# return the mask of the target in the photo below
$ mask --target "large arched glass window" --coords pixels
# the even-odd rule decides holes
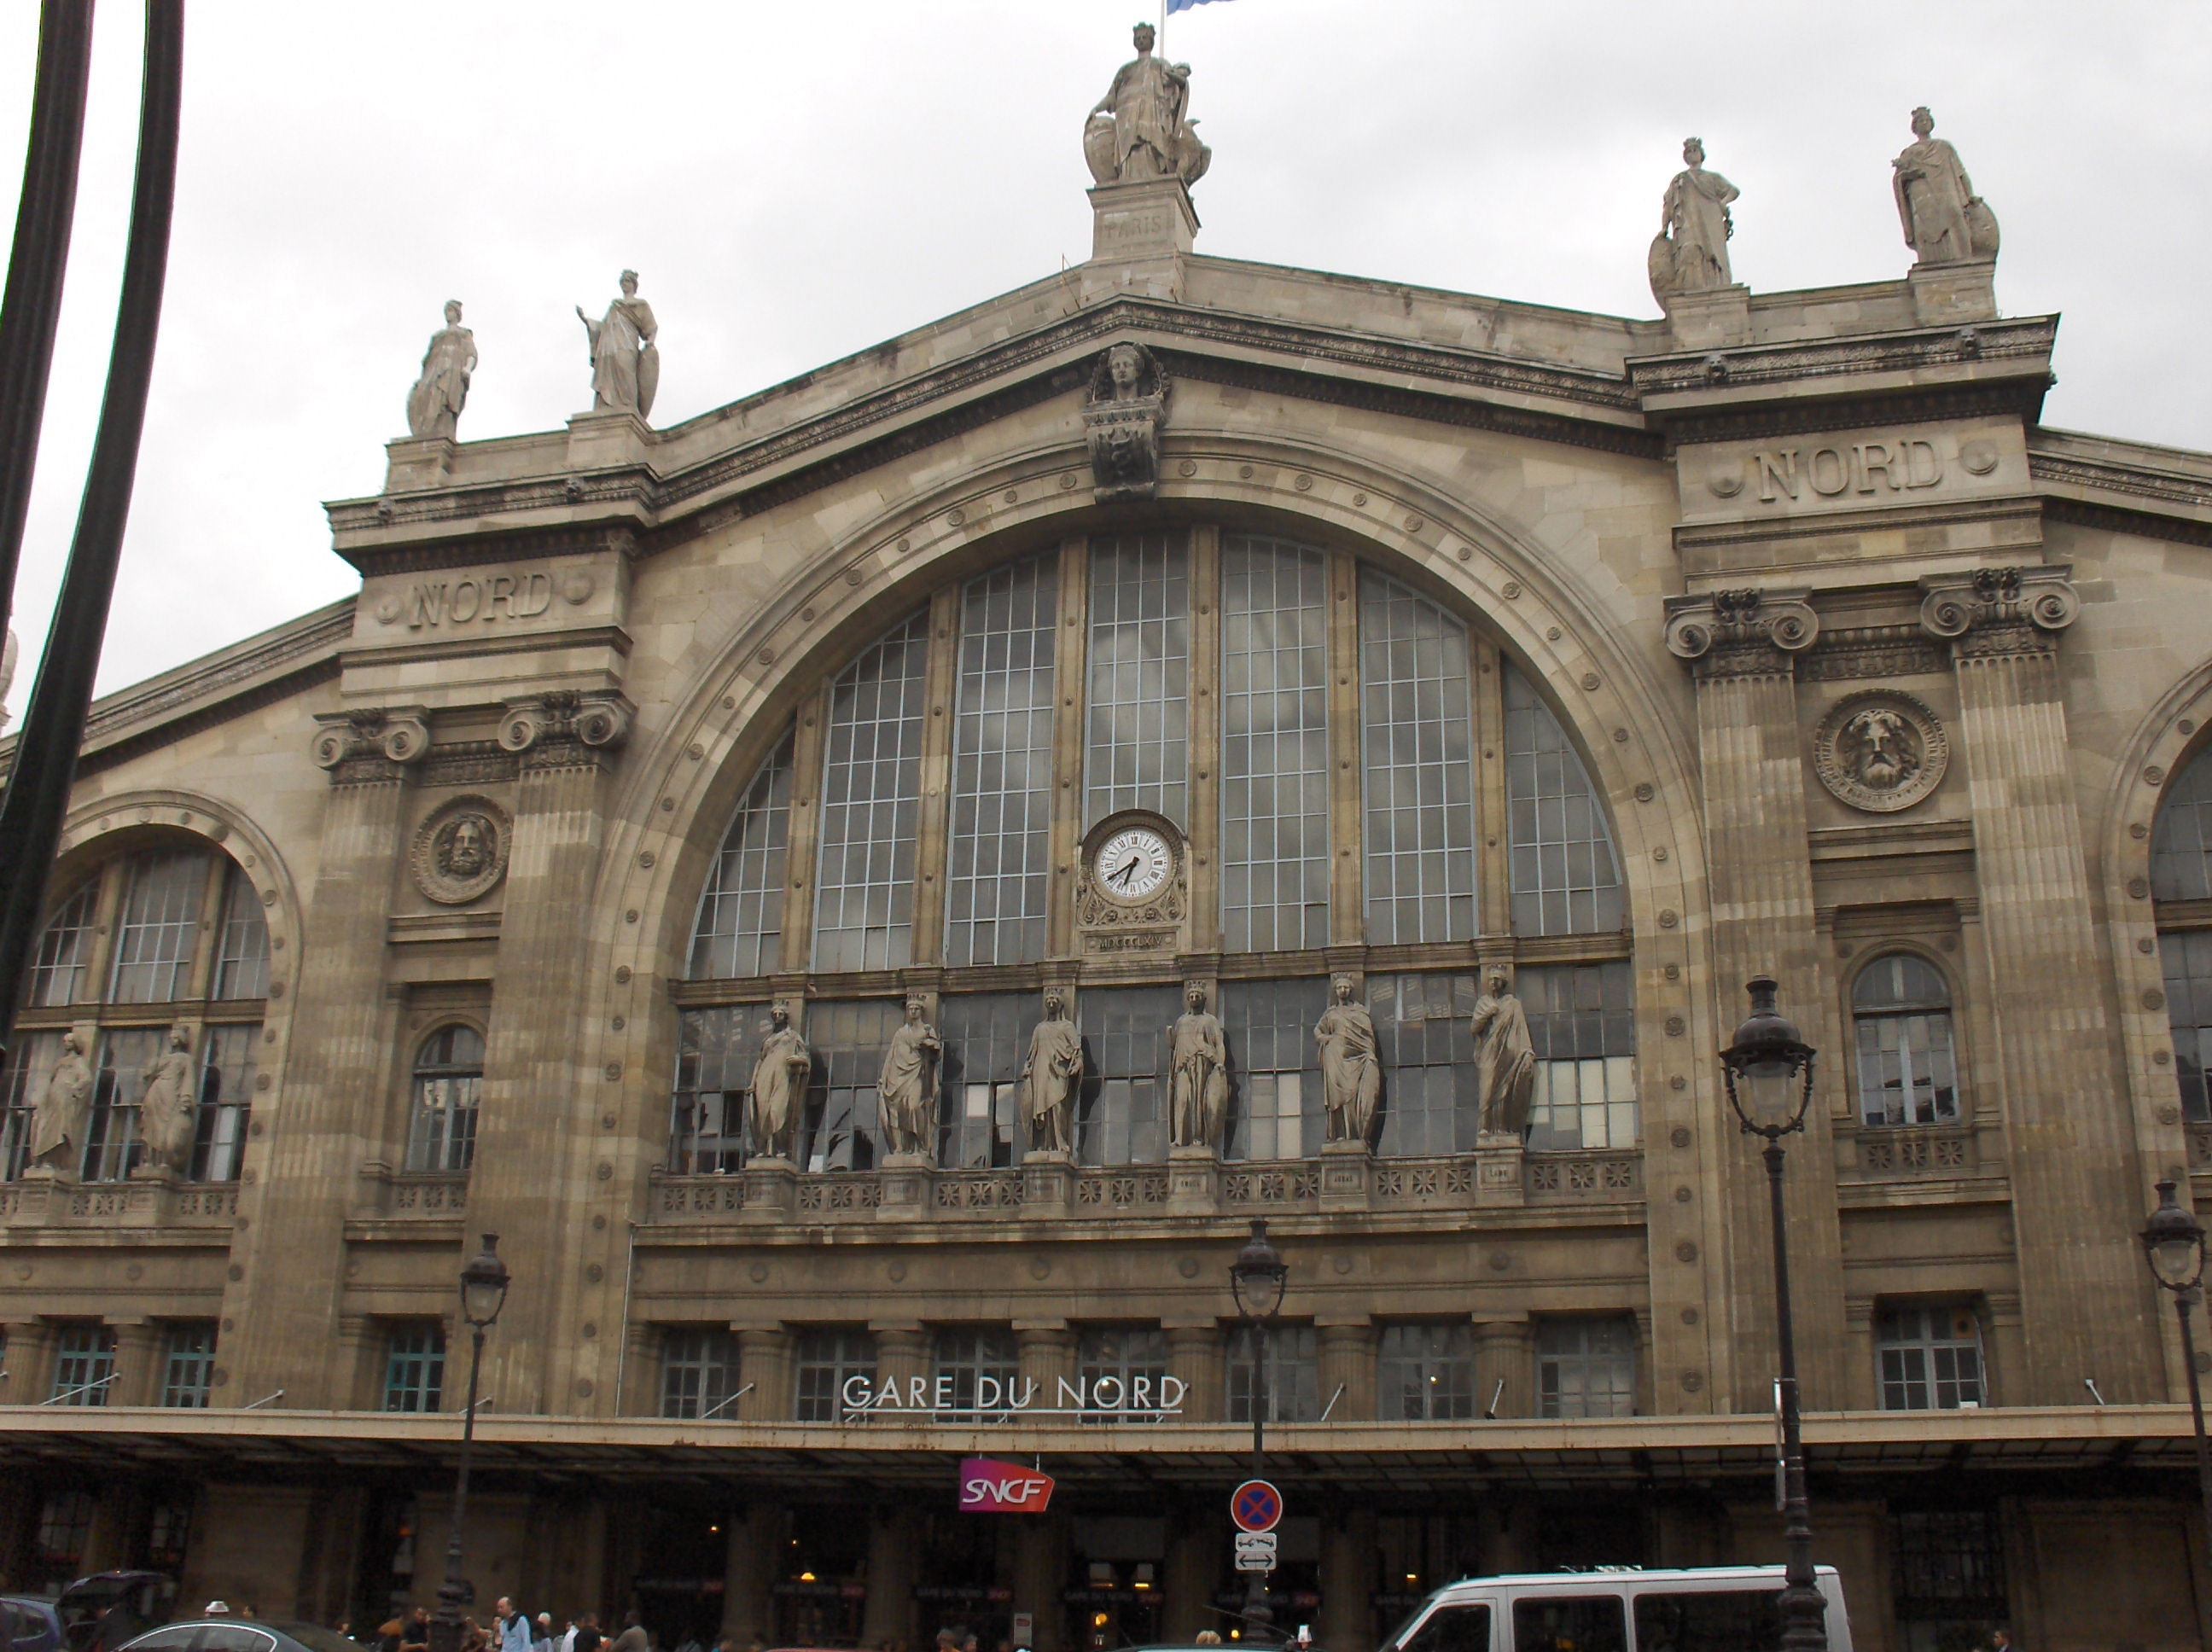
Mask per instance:
[[[2192,1124],[2212,1123],[2212,1093],[2208,1093],[2208,1072],[2212,1072],[2212,747],[2198,753],[2177,775],[2160,805],[2152,840],[2151,872],[2176,1069],[2185,1119]]]
[[[149,1075],[172,1081],[162,1071],[173,1054],[183,1054],[183,1101],[191,1110],[188,1134],[179,1136],[172,1169],[195,1181],[223,1181],[238,1178],[269,987],[270,949],[264,895],[240,865],[201,841],[173,834],[114,856],[66,889],[40,934],[32,957],[14,1046],[0,1072],[0,1177],[18,1178],[31,1162],[34,1113],[63,1058],[71,1028],[90,1029],[82,1055],[94,1079],[91,1111],[81,1135],[47,1162],[65,1174],[93,1181],[121,1180],[148,1160],[139,1110]]]
[[[483,1036],[472,1027],[455,1023],[435,1029],[419,1046],[410,1079],[412,1098],[406,1167],[411,1172],[466,1172],[472,1164],[485,1051]]]
[[[1923,958],[1903,953],[1879,957],[1860,970],[1852,994],[1861,1120],[1874,1126],[1929,1125],[1954,1122],[1960,1118],[1957,1065],[1948,990],[1941,973]]]
[[[1014,1165],[1030,1150],[1018,1081],[1048,981],[1063,984],[1085,1055],[1069,1133],[1079,1160],[1100,1166],[1163,1162],[1168,1149],[1166,1043],[1189,967],[1224,1026],[1230,1085],[1222,1149],[1240,1160],[1311,1158],[1328,1131],[1313,1028],[1350,959],[1380,1048],[1376,1149],[1405,1157],[1470,1151],[1468,942],[1516,969],[1541,1062],[1531,1151],[1621,1150],[1638,1140],[1624,878],[1603,799],[1540,681],[1512,667],[1477,617],[1346,551],[1196,520],[1080,537],[975,569],[796,689],[799,710],[720,829],[690,942],[672,1108],[671,1173],[714,1175],[744,1165],[745,1104],[772,999],[787,999],[815,1062],[798,1151],[808,1168],[866,1169],[886,1151],[874,1091],[884,1048],[911,990],[933,996],[941,1169]],[[1124,809],[1163,815],[1183,840],[1165,907],[1115,935],[1081,894],[1085,835]]]

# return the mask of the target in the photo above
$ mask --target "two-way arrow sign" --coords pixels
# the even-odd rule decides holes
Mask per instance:
[[[1278,1553],[1278,1535],[1273,1532],[1240,1532],[1234,1534],[1236,1570],[1242,1571],[1269,1573],[1276,1568]]]

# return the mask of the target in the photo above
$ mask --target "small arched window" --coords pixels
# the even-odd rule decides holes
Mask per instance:
[[[1955,1048],[1948,989],[1940,971],[1914,955],[1899,953],[1877,957],[1862,970],[1852,990],[1861,1120],[1870,1126],[1929,1125],[1955,1122],[1960,1116]]]
[[[412,1073],[412,1107],[406,1169],[413,1172],[465,1172],[472,1163],[485,1050],[483,1036],[467,1024],[452,1023],[437,1029],[420,1046]]]
[[[2176,778],[2160,805],[2152,845],[2151,865],[2153,894],[2159,902],[2212,899],[2212,747],[2193,758]]]

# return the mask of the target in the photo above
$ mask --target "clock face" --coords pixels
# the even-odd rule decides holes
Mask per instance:
[[[1132,827],[1115,833],[1098,851],[1092,874],[1100,890],[1118,902],[1133,903],[1147,900],[1164,888],[1173,869],[1172,852],[1161,833],[1146,827]]]

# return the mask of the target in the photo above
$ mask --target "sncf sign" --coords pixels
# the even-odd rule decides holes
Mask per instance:
[[[1013,1463],[989,1459],[971,1457],[962,1460],[959,1473],[959,1508],[965,1512],[1044,1512],[1048,1507],[1055,1482],[1042,1472]]]

